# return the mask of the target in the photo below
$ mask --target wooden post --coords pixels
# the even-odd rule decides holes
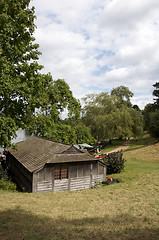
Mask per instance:
[[[37,173],[34,173],[33,171],[32,176],[32,191],[33,193],[37,192]]]
[[[68,190],[70,190],[70,180],[71,182],[70,173],[70,167],[68,163]]]
[[[90,173],[90,188],[92,188],[92,176],[93,164],[91,162]]]
[[[54,193],[54,166],[52,169],[52,190]]]

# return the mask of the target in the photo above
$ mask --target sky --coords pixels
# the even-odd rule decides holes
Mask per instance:
[[[32,0],[30,5],[35,7],[35,13],[37,17],[35,23],[37,27],[34,35],[36,39],[36,43],[40,45],[39,49],[42,54],[39,58],[39,63],[44,66],[43,72],[46,73],[50,72],[54,80],[63,79],[67,82],[76,99],[80,99],[89,93],[111,92],[112,89],[122,85],[127,87],[135,94],[131,100],[132,104],[137,104],[142,110],[149,103],[153,103],[153,98],[152,93],[154,89],[153,84],[159,81],[159,0],[76,0]]]

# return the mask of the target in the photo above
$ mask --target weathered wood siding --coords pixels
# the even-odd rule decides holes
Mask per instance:
[[[69,189],[68,186],[68,182],[69,184],[68,179],[63,179],[61,180],[55,180],[54,183],[54,192],[65,191]]]
[[[58,166],[57,164],[53,166],[48,167],[50,166],[45,167],[38,172],[34,174],[33,181],[34,179],[33,188],[33,192],[43,192],[52,191],[56,192],[70,190],[72,191],[77,190],[87,189],[93,187],[100,181],[104,180],[106,176],[106,167],[98,161],[95,162],[82,163],[78,163],[68,164],[68,178],[64,179],[62,179],[54,180],[54,168]]]
[[[37,185],[37,192],[47,192],[52,191],[52,181],[40,181],[42,182],[38,182]]]
[[[90,188],[90,182],[91,184],[90,180],[90,176],[85,176],[83,177],[71,178],[70,181],[70,189],[71,191],[75,190],[79,190],[86,189]]]
[[[33,192],[48,192],[53,190],[53,168],[51,167],[45,167],[36,173],[34,173],[33,178],[34,182],[33,183]]]

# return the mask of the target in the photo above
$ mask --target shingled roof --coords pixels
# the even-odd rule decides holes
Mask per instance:
[[[85,161],[96,161],[96,159],[88,153],[84,151],[78,149],[73,146],[67,144],[56,142],[43,138],[35,136],[33,136],[28,139],[24,141],[20,142],[16,144],[18,150],[13,150],[15,149],[9,148],[8,150],[23,166],[31,172],[32,172],[44,166],[45,164],[58,163],[78,162]]]

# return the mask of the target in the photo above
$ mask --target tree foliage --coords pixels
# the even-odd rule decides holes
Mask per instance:
[[[133,108],[130,101],[130,96],[134,96],[128,89],[121,86],[116,89],[113,89],[110,94],[102,92],[103,93],[97,94],[88,95],[84,98],[85,104],[83,111],[83,121],[86,125],[90,127],[93,137],[98,136],[99,140],[118,138],[129,137],[133,136],[135,137],[142,134],[142,130],[143,126],[142,116],[141,112]],[[125,89],[125,94],[123,93]],[[121,92],[118,90],[122,90]]]
[[[156,88],[153,92],[153,96],[155,96],[154,103],[154,104],[159,111],[159,82],[156,82],[153,86]]]
[[[130,98],[133,97],[133,93],[130,91],[128,87],[122,86],[118,86],[120,87],[114,88],[112,89],[111,94],[111,95],[119,97],[118,98],[118,102],[119,106],[125,104],[127,106],[131,106]]]
[[[76,143],[76,135],[75,133],[76,129],[76,125],[79,119],[80,115],[81,106],[79,102],[74,98],[72,93],[67,83],[63,80],[59,79],[56,81],[52,81],[51,86],[47,95],[46,104],[41,107],[39,112],[36,112],[30,116],[27,120],[27,127],[30,131],[30,133],[41,136],[58,141],[68,143],[72,143],[70,144]],[[63,121],[60,117],[60,114],[67,108],[68,110],[68,117],[67,121]]]
[[[155,88],[155,89],[152,94],[155,96],[153,104],[147,104],[143,112],[144,117],[145,129],[150,132],[151,136],[158,138],[159,138],[159,82],[157,82],[153,85]]]
[[[28,115],[35,111],[35,108],[40,106],[43,101],[43,95],[44,85],[47,85],[48,80],[42,76],[39,72],[43,67],[37,63],[38,55],[40,54],[38,50],[38,45],[34,43],[33,33],[35,28],[34,21],[35,16],[34,13],[34,8],[29,9],[29,1],[7,0],[1,0],[0,3],[0,118],[3,123],[0,127],[1,145],[5,146],[9,144],[12,136],[15,136],[15,132],[18,128],[23,126],[26,115]]]
[[[42,66],[38,64],[38,60],[40,53],[38,49],[39,45],[35,43],[35,39],[33,36],[35,29],[34,21],[35,17],[34,7],[30,8],[29,6],[30,0],[1,0],[0,3],[0,124],[0,145],[5,147],[11,144],[11,138],[15,136],[17,128],[29,128],[36,133],[43,136],[47,135],[54,136],[58,141],[58,134],[56,133],[64,132],[71,137],[71,127],[62,125],[59,117],[61,112],[68,108],[68,116],[72,122],[77,120],[79,118],[80,110],[80,104],[73,96],[68,86],[64,80],[58,79],[57,81],[53,81],[51,74],[41,74]],[[49,133],[46,134],[47,130]]]
[[[95,138],[92,137],[91,133],[91,129],[84,124],[80,121],[79,121],[76,126],[75,128],[76,140],[77,143],[86,143],[91,144],[95,142]]]

